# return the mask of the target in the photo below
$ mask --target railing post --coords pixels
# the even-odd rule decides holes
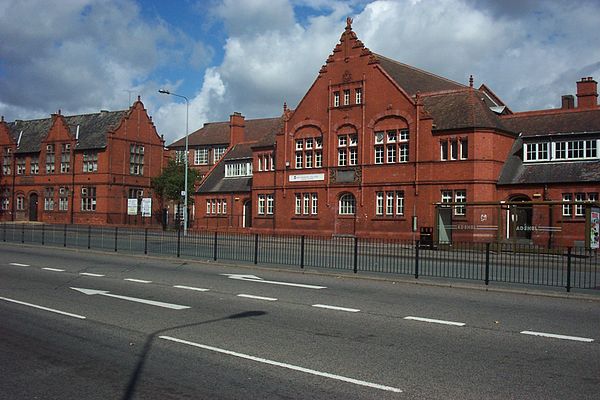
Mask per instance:
[[[567,292],[570,292],[571,286],[571,268],[572,256],[571,258],[572,252],[572,248],[568,246],[567,257],[567,281],[566,288]]]
[[[215,262],[217,259],[217,237],[218,233],[216,230],[214,233],[214,241],[213,258]]]
[[[255,234],[254,249],[254,263],[256,266],[258,259],[258,246],[259,240],[258,233]]]
[[[67,241],[67,224],[64,224],[63,241],[63,247],[66,247]]]
[[[144,254],[147,255],[148,233],[148,228],[145,228],[145,232],[144,245]]]
[[[303,269],[304,267],[305,248],[305,237],[303,234],[301,237],[301,253],[300,264],[300,268]]]
[[[176,256],[179,257],[180,257],[180,253],[181,239],[181,228],[180,226],[177,230],[177,247]]]
[[[415,245],[415,279],[418,279],[419,275],[419,256],[420,240],[416,240]]]
[[[117,252],[118,234],[118,227],[115,227],[115,244],[114,251]]]
[[[356,236],[354,239],[354,253],[353,268],[353,272],[356,274],[358,270],[358,239]]]
[[[44,245],[45,245],[45,224],[42,224],[42,235],[41,244]]]
[[[90,249],[91,247],[91,225],[88,225],[88,239],[87,248]]]
[[[21,243],[24,243],[24,235],[25,225],[23,222],[22,226],[21,235]]]
[[[489,279],[490,259],[490,242],[486,243],[486,252],[485,271],[485,285],[489,285]]]

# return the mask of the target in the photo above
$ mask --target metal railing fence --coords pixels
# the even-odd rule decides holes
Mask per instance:
[[[539,246],[508,243],[455,243],[437,246],[422,246],[419,242],[385,239],[368,239],[352,237],[335,237],[253,234],[235,233],[212,231],[189,231],[185,237],[181,231],[168,231],[123,227],[102,227],[94,226],[2,223],[0,234],[3,242],[27,243],[138,254],[146,254],[239,262],[244,263],[285,265],[302,268],[324,268],[336,270],[389,274],[410,275],[417,279],[421,276],[482,281],[487,285],[492,282],[563,287],[568,291],[572,289],[600,289],[600,252],[569,247],[548,249]]]

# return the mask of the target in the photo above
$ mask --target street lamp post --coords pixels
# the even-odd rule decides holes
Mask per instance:
[[[187,97],[182,95],[176,94],[164,89],[160,89],[158,92],[162,94],[165,94],[174,96],[179,97],[184,99],[186,103],[186,124],[185,143],[184,166],[185,170],[184,175],[184,207],[183,211],[184,231],[184,236],[188,235],[187,234],[188,220],[188,140],[189,128],[188,130],[189,122],[189,101]]]

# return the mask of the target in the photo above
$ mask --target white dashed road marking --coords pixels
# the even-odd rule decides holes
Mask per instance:
[[[63,269],[59,269],[47,267],[45,267],[41,269],[43,269],[43,270],[55,272],[65,272],[65,270]]]
[[[595,339],[588,338],[571,336],[555,334],[541,332],[529,331],[522,331],[521,334],[536,336],[552,338],[559,339],[576,341],[585,342],[593,342],[594,340]]]
[[[146,280],[137,279],[131,278],[126,278],[123,280],[127,281],[146,284],[152,283],[152,281]]]
[[[340,311],[353,312],[355,313],[360,311],[359,309],[349,308],[335,306],[320,304],[315,304],[311,306],[314,307],[328,309]]]
[[[189,290],[196,291],[205,292],[211,290],[209,289],[193,287],[182,285],[175,285],[172,287],[176,288]]]
[[[18,266],[27,267],[31,265],[26,264],[16,263],[12,262],[8,264],[14,266]]]
[[[435,319],[416,317],[412,316],[408,316],[403,319],[408,320],[412,320],[416,321],[432,323],[448,325],[455,326],[464,326],[467,324],[460,322],[448,321]]]
[[[103,277],[106,275],[92,273],[88,273],[84,272],[85,273],[80,273],[80,275],[88,276],[93,277]]]
[[[269,301],[275,301],[279,300],[277,298],[265,297],[252,295],[244,294],[239,294],[236,296],[240,297],[253,299]]]

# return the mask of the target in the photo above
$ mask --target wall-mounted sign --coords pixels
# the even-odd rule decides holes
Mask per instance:
[[[314,174],[305,174],[289,175],[289,182],[297,182],[316,181],[323,181],[325,177],[325,173],[316,173]]]
[[[131,199],[128,199],[128,204],[127,211],[128,215],[137,215],[138,211],[138,200],[135,198]]]
[[[590,249],[598,249],[600,246],[600,208],[595,207],[591,209],[590,218],[590,231],[589,233],[590,237]]]
[[[150,198],[142,198],[141,207],[142,217],[151,217],[152,203],[152,199]]]

